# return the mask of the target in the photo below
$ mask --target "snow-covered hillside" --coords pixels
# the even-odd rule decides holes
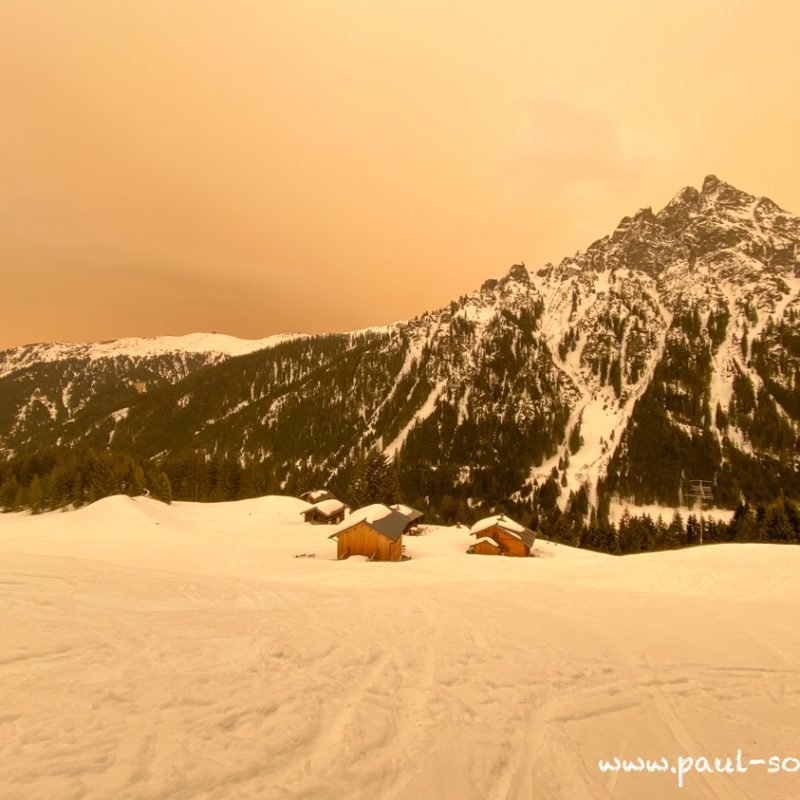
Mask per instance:
[[[76,359],[91,363],[97,360],[123,357],[139,360],[174,354],[204,354],[216,359],[242,355],[271,347],[284,342],[299,338],[302,334],[280,334],[260,339],[250,340],[217,333],[193,333],[180,336],[140,337],[126,338],[93,343],[66,343],[62,342],[31,344],[0,352],[0,377],[37,364]]]
[[[131,404],[142,394],[177,383],[198,370],[219,365],[230,358],[268,350],[282,344],[304,338],[302,334],[281,334],[257,340],[247,340],[216,333],[195,333],[190,335],[119,339],[105,342],[32,344],[0,352],[0,450],[10,454],[66,444],[73,435],[85,440],[101,431],[97,444],[104,447],[113,443],[116,428],[127,416]]]
[[[75,512],[0,515],[0,732],[0,798],[213,798],[399,800],[563,798],[787,798],[797,790],[797,776],[754,767],[746,774],[688,774],[680,791],[675,775],[601,774],[598,759],[694,756],[763,758],[797,756],[800,698],[798,609],[800,549],[765,545],[725,545],[618,559],[537,542],[542,558],[518,559],[465,555],[470,540],[465,529],[434,528],[406,542],[411,561],[400,563],[336,562],[328,528],[304,525],[299,501],[280,497],[205,505],[112,497]]]

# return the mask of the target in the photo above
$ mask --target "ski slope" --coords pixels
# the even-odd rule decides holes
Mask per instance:
[[[672,775],[601,775],[596,761],[614,757],[728,756],[743,748],[749,756],[800,756],[800,634],[798,626],[800,548],[763,545],[721,545],[685,551],[616,558],[537,541],[538,559],[467,556],[468,529],[434,528],[405,542],[411,561],[400,563],[337,562],[328,527],[302,524],[303,502],[280,497],[206,505],[113,497],[77,511],[0,517],[0,799],[22,798],[334,800],[391,800],[535,798],[785,798],[797,794],[800,776],[752,770],[746,775],[688,775],[681,791]]]

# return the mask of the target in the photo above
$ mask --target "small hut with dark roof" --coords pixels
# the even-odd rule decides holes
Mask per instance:
[[[501,548],[499,543],[490,537],[486,536],[478,539],[474,544],[469,547],[468,552],[470,553],[488,555],[502,555]]]
[[[337,542],[337,559],[345,559],[352,555],[363,555],[371,560],[390,561],[398,561],[403,559],[402,535],[409,524],[408,517],[382,504],[374,504],[357,510],[348,515],[336,531],[328,538],[335,538]]]
[[[316,503],[309,508],[301,512],[307,523],[318,524],[328,524],[332,525],[341,523],[345,516],[346,506],[336,498],[332,497]]]
[[[468,549],[468,553],[493,554],[520,557],[526,557],[530,555],[535,541],[536,535],[533,531],[510,519],[501,514],[483,519],[474,524],[470,530],[470,535],[478,537],[476,542]],[[495,542],[494,546],[489,542]]]

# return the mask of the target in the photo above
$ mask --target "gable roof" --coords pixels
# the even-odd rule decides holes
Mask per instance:
[[[328,518],[336,515],[345,509],[344,503],[335,498],[330,498],[316,503],[309,508],[300,513],[306,515],[316,512],[323,516]]]
[[[502,514],[499,514],[482,519],[477,522],[470,528],[470,536],[478,536],[484,531],[496,526],[500,528],[508,534],[522,541],[530,548],[534,545],[536,535],[534,532]]]
[[[351,512],[332,534],[327,538],[334,538],[363,522],[367,523],[376,532],[393,541],[397,541],[402,535],[409,522],[408,518],[399,512],[382,504],[374,504]]]
[[[499,543],[491,537],[485,536],[487,537],[482,537],[478,538],[474,544],[472,545],[473,547],[481,543],[487,543],[496,548],[500,547]]]
[[[418,510],[403,504],[397,504],[390,506],[391,509],[406,516],[410,524],[424,517],[424,512]]]

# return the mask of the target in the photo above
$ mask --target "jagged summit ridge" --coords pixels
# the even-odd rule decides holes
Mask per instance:
[[[701,189],[686,186],[656,214],[648,206],[621,220],[614,232],[560,263],[557,274],[562,276],[577,269],[598,271],[632,268],[657,278],[677,264],[708,266],[726,261],[725,253],[737,253],[756,260],[772,269],[781,269],[788,275],[797,270],[797,243],[800,236],[800,219],[788,213],[767,198],[756,198],[709,174],[704,180]]]

